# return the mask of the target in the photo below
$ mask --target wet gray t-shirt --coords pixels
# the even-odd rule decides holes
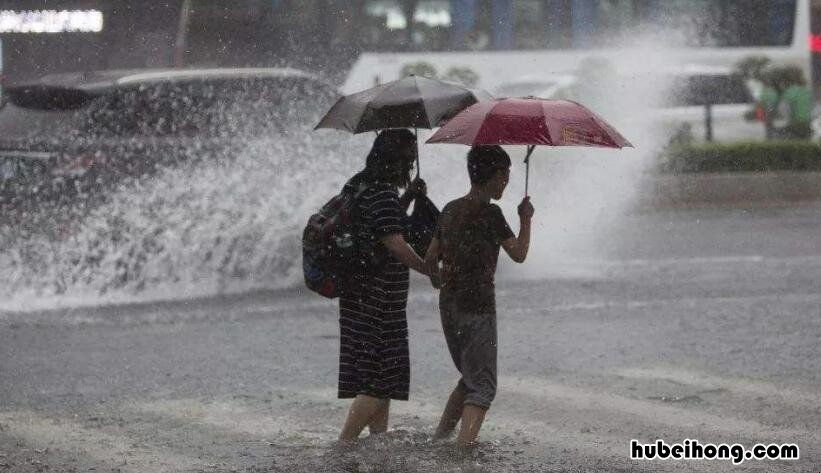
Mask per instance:
[[[469,199],[463,197],[447,204],[442,211],[434,235],[439,240],[442,258],[442,291],[457,298],[462,311],[495,311],[494,283],[499,251],[502,242],[514,236],[500,209],[497,205]]]

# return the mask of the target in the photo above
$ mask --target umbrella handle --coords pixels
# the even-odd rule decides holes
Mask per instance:
[[[418,131],[416,127],[414,127],[414,135],[415,135],[417,139],[416,143],[417,153],[416,160],[417,168],[417,172],[416,179],[420,178],[421,172],[420,156],[419,152],[418,137]]]
[[[528,195],[529,179],[529,171],[530,157],[533,152],[535,148],[535,145],[529,145],[527,148],[527,152],[524,161],[526,165],[526,176],[525,197],[529,196]]]

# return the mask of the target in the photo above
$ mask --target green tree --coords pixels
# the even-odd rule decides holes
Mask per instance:
[[[422,61],[413,63],[405,64],[400,71],[400,78],[403,78],[412,75],[434,79],[437,78],[438,74],[436,69],[432,64]]]
[[[479,76],[475,71],[468,67],[451,67],[445,74],[443,77],[444,80],[460,83],[467,87],[476,87],[479,81]]]
[[[768,57],[760,55],[754,55],[752,56],[748,56],[737,63],[735,69],[738,74],[747,79],[755,79],[764,82],[766,72],[771,64],[771,61]]]

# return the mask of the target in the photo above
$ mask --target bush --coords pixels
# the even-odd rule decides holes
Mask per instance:
[[[438,73],[435,67],[431,64],[423,61],[412,63],[403,65],[403,66],[400,72],[400,79],[411,75],[433,79],[437,78]]]
[[[467,87],[476,87],[479,81],[479,75],[469,67],[451,67],[446,73],[442,79],[459,83]]]
[[[714,143],[672,146],[663,152],[659,164],[659,171],[669,173],[750,172],[775,171],[821,171],[821,143],[805,141],[770,141],[766,142],[748,142],[729,144]]]

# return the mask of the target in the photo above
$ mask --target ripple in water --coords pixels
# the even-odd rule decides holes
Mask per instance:
[[[433,440],[427,432],[401,428],[383,434],[365,437],[352,444],[341,444],[332,441],[317,443],[304,439],[290,438],[290,445],[272,441],[272,447],[276,455],[276,466],[283,471],[310,471],[320,473],[360,473],[381,472],[404,473],[484,473],[503,471],[545,471],[532,457],[523,455],[522,439],[507,438],[498,440],[481,442],[473,449],[466,451],[457,450],[452,439],[443,441]]]

